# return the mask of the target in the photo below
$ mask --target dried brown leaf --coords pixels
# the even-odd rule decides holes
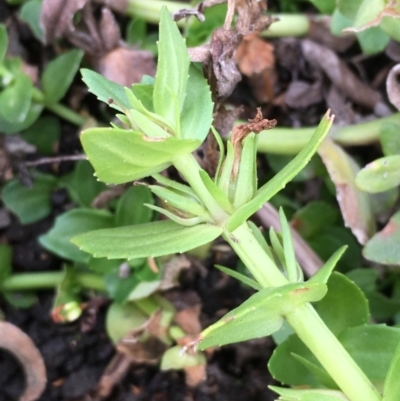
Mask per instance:
[[[263,72],[265,70],[274,68],[275,61],[274,54],[274,49],[272,45],[260,38],[259,33],[252,33],[252,34],[245,36],[236,51],[234,57],[240,71],[243,75],[249,76]]]
[[[195,387],[197,386],[207,378],[206,366],[205,364],[201,364],[199,365],[187,367],[184,367],[185,377],[185,381],[187,385],[191,387]]]
[[[336,190],[336,195],[346,227],[350,228],[360,244],[364,245],[375,232],[375,220],[372,211],[369,195],[356,187],[355,182],[355,177],[360,168],[352,158],[338,145],[333,142],[330,138],[326,138],[319,148],[318,153],[326,167],[331,179],[335,186]]]
[[[104,52],[108,52],[118,46],[121,40],[121,36],[119,27],[115,18],[113,14],[108,8],[102,8],[101,13],[101,17],[98,32],[99,30],[100,39],[103,45]]]
[[[26,379],[26,389],[19,399],[21,401],[33,401],[39,398],[46,386],[47,381],[45,365],[42,357],[32,340],[23,332],[17,327],[10,323],[2,321],[0,324],[0,347],[12,354],[20,363],[24,371]]]
[[[44,39],[45,43],[49,43],[65,35],[70,32],[74,31],[73,18],[75,13],[86,5],[90,0],[43,0],[41,9],[40,22],[44,35]]]
[[[95,62],[95,69],[107,78],[121,85],[130,86],[134,83],[140,82],[143,75],[155,76],[155,65],[153,55],[147,51],[124,47],[119,47],[104,55]]]
[[[310,40],[305,39],[301,43],[303,54],[307,61],[314,66],[321,69],[338,88],[345,93],[348,98],[360,105],[373,109],[381,103],[382,103],[382,98],[379,92],[373,89],[358,79],[354,74],[339,58],[333,51]]]
[[[196,335],[200,333],[202,329],[199,319],[200,314],[201,310],[201,305],[197,304],[196,306],[188,307],[178,312],[175,316],[174,320],[188,335],[192,336]]]
[[[289,107],[297,109],[306,108],[318,103],[323,100],[322,86],[322,81],[317,81],[311,84],[307,82],[303,81],[292,81],[289,86],[285,94],[285,102]]]

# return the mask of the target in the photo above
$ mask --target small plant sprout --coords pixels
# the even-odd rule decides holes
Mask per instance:
[[[398,372],[400,328],[369,324],[368,304],[364,295],[354,283],[340,273],[331,273],[345,249],[339,249],[311,279],[305,281],[295,257],[289,226],[282,210],[280,211],[281,233],[270,230],[268,243],[258,228],[247,220],[304,168],[328,133],[333,119],[328,111],[309,140],[293,160],[260,188],[257,184],[256,156],[258,132],[275,127],[275,121],[264,120],[259,110],[251,122],[236,127],[226,145],[211,126],[213,107],[210,89],[200,69],[190,63],[185,43],[167,9],[163,8],[161,12],[158,70],[155,80],[145,77],[141,83],[125,89],[94,72],[83,69],[82,76],[92,93],[118,111],[117,117],[123,124],[87,129],[80,135],[83,148],[99,180],[109,184],[118,184],[151,177],[158,183],[147,187],[162,200],[162,207],[150,204],[150,208],[164,215],[166,219],[119,227],[108,227],[76,235],[72,240],[80,249],[99,258],[132,260],[181,253],[208,243],[221,236],[227,241],[251,273],[251,279],[224,267],[220,269],[254,288],[256,292],[246,301],[193,339],[191,346],[201,350],[208,348],[270,335],[274,335],[279,344],[270,361],[269,367],[276,379],[295,388],[291,389],[272,387],[283,400],[303,400],[398,401]],[[211,176],[201,168],[193,154],[211,130],[219,145],[220,157],[216,174]],[[160,174],[172,165],[184,179],[185,183],[176,182]],[[281,334],[290,332],[287,325],[293,330],[293,335]]]

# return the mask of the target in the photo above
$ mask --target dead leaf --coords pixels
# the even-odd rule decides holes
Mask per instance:
[[[50,43],[70,32],[74,31],[73,18],[75,13],[83,8],[87,4],[89,0],[43,0],[41,9],[40,24],[44,34],[44,39],[45,43]]]
[[[201,364],[196,366],[184,367],[183,369],[185,373],[185,381],[187,386],[191,387],[195,387],[197,386],[207,378],[206,365],[207,364]]]
[[[346,227],[350,228],[352,232],[360,244],[364,245],[375,232],[375,222],[370,201],[368,194],[359,190],[355,184],[355,177],[360,168],[352,158],[338,145],[333,142],[330,138],[326,138],[319,148],[318,153],[326,167],[331,179],[335,186],[336,190],[336,195]]]
[[[390,71],[387,77],[386,84],[386,86],[388,97],[391,103],[399,110],[400,110],[400,87],[398,79],[399,79],[400,73],[400,64],[396,64]]]
[[[374,110],[379,105],[383,103],[382,98],[379,92],[373,89],[358,79],[355,75],[339,58],[335,52],[310,40],[305,39],[301,41],[301,45],[304,57],[310,64],[319,68],[327,75],[334,85],[336,85],[349,99],[358,104]]]
[[[322,82],[319,80],[313,83],[309,83],[304,81],[291,81],[287,90],[284,96],[285,102],[289,107],[296,109],[300,109],[309,107],[322,101],[323,99],[322,86]]]
[[[270,44],[262,39],[257,32],[256,32],[244,37],[237,49],[234,56],[239,69],[242,74],[249,76],[260,73],[267,69],[273,69],[275,64],[274,47]]]
[[[188,335],[192,336],[196,335],[200,333],[202,329],[199,319],[200,314],[201,310],[201,304],[194,305],[196,306],[186,308],[178,312],[175,316],[174,320]]]
[[[46,386],[47,381],[45,365],[42,357],[39,351],[31,339],[17,327],[10,323],[2,321],[0,324],[0,347],[12,354],[19,362],[24,370],[26,381],[26,389],[19,399],[21,401],[33,401],[39,398]]]
[[[103,75],[108,79],[125,86],[130,86],[134,83],[140,82],[144,74],[145,75],[155,76],[155,65],[153,55],[147,51],[124,47],[118,47],[101,57],[95,61],[95,68],[99,73]]]

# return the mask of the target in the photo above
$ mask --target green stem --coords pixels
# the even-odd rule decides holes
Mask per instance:
[[[354,361],[338,340],[328,328],[310,304],[304,304],[285,316],[288,322],[300,338],[316,357],[346,395],[352,401],[380,401],[382,397],[364,373]],[[259,283],[265,286],[281,286],[288,282],[269,259],[245,222],[232,233],[224,233],[224,237],[239,256]],[[277,270],[273,274],[272,270]]]
[[[258,152],[292,155],[297,154],[307,143],[315,131],[316,127],[308,128],[274,128],[273,130],[263,131],[259,134],[258,143]],[[344,146],[355,146],[371,144],[379,140],[380,130],[383,123],[393,123],[400,124],[400,113],[396,113],[390,116],[373,120],[369,122],[352,125],[344,127],[333,126],[331,130],[330,137],[337,143]]]
[[[47,104],[45,101],[45,97],[43,93],[35,87],[33,91],[33,97],[32,95],[33,100],[44,105],[47,109],[51,111],[55,114],[69,122],[75,125],[80,126],[84,125],[87,119],[82,116],[78,113],[75,112],[69,108],[59,103],[53,104]]]
[[[186,154],[174,160],[173,164],[178,171],[179,171],[199,197],[217,224],[222,224],[226,222],[229,216],[219,205],[206,188],[199,174],[201,169],[198,163],[192,154]]]
[[[58,286],[64,278],[64,272],[61,271],[57,272],[22,273],[15,274],[5,279],[1,286],[1,291],[16,291],[35,290],[52,289]],[[85,288],[101,291],[105,291],[105,287],[103,277],[99,275],[91,273],[77,273],[74,277],[79,285]]]
[[[172,1],[158,0],[143,1],[139,0],[128,0],[127,8],[123,11],[128,15],[135,17],[139,17],[151,23],[158,23],[159,19],[160,11],[163,6],[167,6],[170,12],[174,13],[179,10],[185,8],[191,8],[190,5]],[[270,28],[262,33],[263,36],[271,37],[294,36],[303,36],[307,34],[309,30],[310,24],[308,17],[302,14],[271,14],[272,17],[280,18],[279,20],[273,23]],[[188,25],[185,19],[178,21],[179,25],[183,26]],[[196,20],[193,16],[192,21]]]

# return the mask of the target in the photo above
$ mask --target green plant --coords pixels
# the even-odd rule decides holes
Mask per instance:
[[[115,125],[110,128],[94,128],[84,131],[81,136],[83,147],[100,180],[109,183],[122,183],[151,176],[159,183],[148,188],[162,200],[163,206],[147,205],[168,217],[164,220],[131,226],[101,229],[76,236],[72,240],[80,249],[98,257],[113,259],[132,259],[154,257],[183,252],[207,243],[221,235],[232,247],[251,273],[252,279],[223,267],[219,267],[258,291],[244,303],[201,333],[188,347],[201,349],[273,334],[279,344],[270,362],[270,370],[278,380],[293,386],[306,385],[312,388],[307,390],[272,388],[285,400],[307,400],[396,401],[398,397],[396,373],[399,368],[399,328],[369,324],[369,313],[367,300],[359,288],[342,274],[332,272],[344,249],[337,251],[314,277],[306,282],[295,258],[289,227],[282,210],[280,214],[282,234],[270,231],[268,244],[259,229],[247,219],[281,189],[306,165],[328,132],[333,118],[327,113],[307,144],[293,160],[262,187],[257,188],[256,164],[257,132],[274,125],[259,115],[253,120],[234,129],[225,154],[224,145],[218,134],[212,129],[221,151],[216,175],[212,178],[201,168],[191,153],[201,144],[210,130],[213,104],[207,83],[198,69],[190,64],[185,44],[165,7],[161,14],[158,70],[155,82],[148,79],[129,88],[123,88],[88,70],[83,71],[84,80],[91,91],[119,112],[117,116],[125,128]],[[178,183],[159,174],[172,164],[180,173],[188,184]],[[290,330],[280,331],[288,323],[295,333],[289,336]],[[379,352],[380,358],[370,362]]]

